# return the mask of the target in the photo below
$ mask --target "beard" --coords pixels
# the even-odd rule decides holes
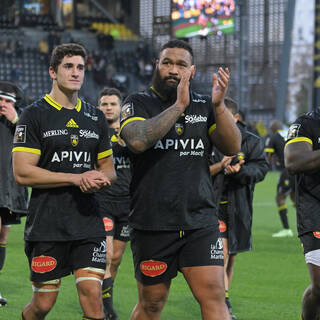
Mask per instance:
[[[164,78],[161,77],[160,72],[158,68],[156,68],[153,74],[152,80],[152,84],[155,89],[165,101],[171,102],[175,102],[177,98],[177,87],[180,81],[180,79],[174,76],[168,76]],[[176,83],[168,83],[167,80],[169,79],[173,79],[177,81]]]

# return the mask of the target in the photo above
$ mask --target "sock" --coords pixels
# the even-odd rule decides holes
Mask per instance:
[[[230,301],[229,296],[229,295],[228,291],[225,291],[225,302],[231,314],[232,311],[230,310],[232,310]]]
[[[287,214],[287,206],[285,205],[283,205],[278,207],[278,211],[281,219],[282,224],[284,228],[285,229],[289,229],[288,219]]]
[[[103,280],[102,289],[102,294],[104,310],[107,317],[110,314],[116,314],[116,313],[113,308],[113,279],[110,277]]]
[[[3,268],[6,254],[6,244],[0,244],[0,273],[2,269]]]

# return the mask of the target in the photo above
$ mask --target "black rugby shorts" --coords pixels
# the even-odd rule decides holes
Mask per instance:
[[[304,254],[308,253],[308,252],[320,249],[320,231],[317,231],[313,232],[309,232],[304,234],[300,236],[300,240],[302,244],[304,252]]]
[[[186,231],[146,231],[133,229],[131,235],[131,247],[133,255],[136,279],[145,285],[149,285],[161,283],[168,281],[176,276],[178,272],[184,267],[203,266],[223,266],[224,262],[222,239],[217,225],[206,228]]]
[[[30,273],[30,280],[36,282],[43,282],[56,279],[59,279],[70,274],[76,269],[90,267],[105,270],[106,262],[106,246],[105,237],[100,238],[69,241],[45,242],[25,241],[25,252],[29,261]]]
[[[102,215],[106,233],[106,236],[112,236],[116,239],[127,243],[130,239],[130,233],[131,229],[129,226],[128,218],[130,211],[130,201],[115,202],[117,201],[108,201],[110,202],[105,201],[103,206],[101,206],[101,210],[102,210],[100,214]]]
[[[294,191],[295,180],[294,176],[290,175],[286,169],[283,169],[280,174],[280,176],[278,180],[277,189],[277,193],[287,194],[292,191]]]
[[[20,214],[15,213],[10,210],[6,208],[0,208],[0,210],[1,224],[5,226],[7,225],[16,224],[21,224]]]
[[[218,218],[219,224],[219,230],[222,238],[228,238],[228,213],[227,211],[228,207],[228,203],[225,201],[223,201],[223,202],[219,204]]]

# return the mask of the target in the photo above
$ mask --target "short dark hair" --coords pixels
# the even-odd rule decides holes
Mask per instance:
[[[79,56],[83,57],[85,63],[87,59],[87,55],[86,51],[83,46],[80,45],[75,43],[68,43],[66,44],[62,44],[57,46],[52,52],[50,62],[50,67],[52,67],[55,72],[56,72],[64,57],[67,56]]]
[[[162,51],[168,48],[180,48],[184,49],[190,53],[192,60],[192,64],[193,62],[194,56],[192,47],[185,41],[177,39],[174,39],[170,40],[164,44],[162,46],[160,49],[160,55]]]
[[[100,91],[99,95],[98,102],[100,102],[100,99],[104,96],[109,96],[114,95],[118,97],[121,104],[122,100],[122,95],[120,91],[116,88],[105,87]]]
[[[240,112],[239,111],[239,110],[237,102],[231,98],[227,96],[227,97],[224,98],[224,102],[226,106],[231,112],[234,115]]]

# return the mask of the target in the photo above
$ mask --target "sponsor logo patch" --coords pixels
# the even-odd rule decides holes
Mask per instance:
[[[103,221],[105,229],[105,231],[111,231],[113,229],[114,225],[113,221],[112,220],[112,219],[105,217],[104,216]]]
[[[151,277],[155,277],[160,275],[164,273],[167,269],[167,264],[164,262],[152,260],[148,260],[146,261],[142,261],[140,264],[140,269],[142,273],[146,276]]]
[[[94,247],[93,249],[92,258],[92,262],[102,263],[106,263],[106,241],[102,241],[100,244],[100,247]]]
[[[206,116],[198,115],[186,115],[185,118],[185,122],[188,123],[194,124],[195,123],[201,122],[205,122],[207,121],[207,117]]]
[[[25,143],[26,141],[26,125],[17,125],[16,128],[14,138],[14,143]]]
[[[223,246],[222,239],[220,238],[218,238],[216,244],[211,244],[210,249],[210,259],[217,260],[223,260],[224,258],[223,250]]]
[[[314,237],[320,239],[320,232],[318,231],[314,232],[313,233]]]
[[[132,103],[126,103],[121,109],[120,117],[121,121],[125,120],[126,119],[129,117],[134,115],[134,108]]]
[[[72,146],[74,147],[78,145],[79,139],[78,135],[73,134],[72,133],[70,137]]]
[[[287,139],[291,139],[297,137],[299,132],[299,130],[301,126],[301,124],[292,124],[289,129],[288,131],[287,138]]]
[[[227,226],[226,226],[225,222],[224,222],[220,220],[219,221],[219,231],[222,233],[226,231],[227,230]]]
[[[39,273],[44,273],[49,272],[55,269],[57,265],[57,262],[55,258],[48,256],[40,255],[42,256],[34,257],[32,260],[31,264],[31,268],[34,272]]]

